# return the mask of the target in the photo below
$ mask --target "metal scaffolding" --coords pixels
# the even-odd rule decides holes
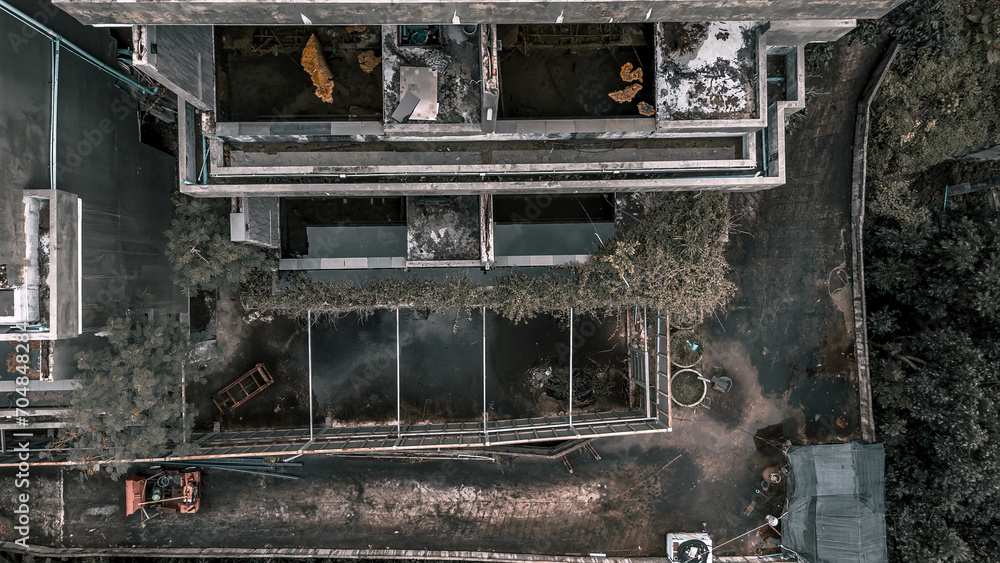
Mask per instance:
[[[487,400],[486,311],[483,307],[482,332],[482,419],[468,422],[405,424],[402,419],[399,310],[395,311],[396,327],[396,419],[393,423],[363,426],[334,426],[329,422],[321,429],[314,426],[312,399],[312,314],[307,312],[308,331],[310,408],[308,427],[270,430],[194,433],[189,442],[198,451],[179,457],[166,448],[159,457],[133,461],[140,462],[166,462],[201,459],[254,456],[295,457],[305,454],[327,454],[490,446],[596,437],[633,435],[671,430],[669,346],[669,317],[658,311],[655,319],[656,345],[656,390],[650,389],[649,347],[643,343],[642,376],[631,380],[641,386],[646,402],[645,409],[594,413],[574,411],[573,377],[575,325],[574,311],[570,308],[569,345],[569,375],[568,403],[565,415],[499,420],[490,420]],[[48,449],[50,440],[38,436],[31,448],[31,463],[65,465],[72,464],[64,451]],[[9,447],[0,447],[0,467],[16,466],[19,460]],[[648,330],[645,312],[642,316],[644,341]],[[654,392],[657,398],[654,407],[650,403]],[[40,456],[44,451],[51,457],[43,460]]]

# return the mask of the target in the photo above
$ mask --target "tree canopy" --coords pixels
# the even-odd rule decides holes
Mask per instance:
[[[127,463],[113,463],[117,461],[161,456],[168,444],[182,444],[186,429],[184,419],[190,425],[194,415],[193,408],[189,404],[186,418],[182,413],[180,369],[184,350],[182,330],[178,322],[167,319],[152,323],[143,316],[122,316],[109,319],[108,324],[100,334],[107,339],[107,345],[78,354],[78,385],[73,392],[70,415],[60,437],[68,446],[71,459],[93,469],[97,461],[111,462],[104,465],[115,478],[127,471]]]
[[[170,227],[165,233],[167,240],[166,254],[172,266],[175,283],[183,288],[186,295],[192,295],[200,291],[210,291],[219,289],[238,290],[245,282],[272,266],[264,250],[251,244],[231,242],[229,230],[228,200],[216,198],[192,198],[176,192],[172,198],[175,206],[175,216]]]
[[[1000,413],[996,399],[1000,384],[1000,229],[1000,220],[990,211],[972,207],[934,214],[911,229],[892,217],[875,216],[867,238],[869,261],[867,284],[869,300],[869,329],[872,345],[872,377],[878,432],[887,449],[887,503],[894,540],[894,559],[908,561],[985,561],[1000,548],[1000,538],[994,532],[1000,524]]]
[[[972,163],[953,159],[964,152],[1000,143],[1000,72],[994,39],[983,34],[993,29],[988,0],[915,0],[904,4],[878,22],[865,23],[861,33],[899,41],[900,53],[871,109],[865,251],[871,376],[877,436],[885,442],[889,552],[891,561],[995,561],[1000,550],[1000,471],[1000,414],[996,400],[1000,379],[1000,224],[982,192],[949,198],[946,211],[943,204],[945,185],[997,176],[995,163]]]

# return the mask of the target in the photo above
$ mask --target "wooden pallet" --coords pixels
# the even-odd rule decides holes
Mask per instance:
[[[230,412],[274,383],[274,379],[267,370],[263,363],[258,363],[255,367],[212,396],[212,400],[223,415]]]

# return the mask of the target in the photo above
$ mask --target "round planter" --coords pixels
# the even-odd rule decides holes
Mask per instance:
[[[708,389],[708,385],[706,381],[700,378],[701,374],[693,369],[683,369],[671,375],[671,397],[674,403],[680,406],[687,407],[692,407],[700,404],[707,394]]]
[[[689,332],[678,332],[671,336],[670,346],[671,362],[676,366],[682,368],[690,368],[696,365],[702,359],[702,340],[696,333],[688,331]],[[692,349],[692,345],[696,345],[696,349]]]
[[[693,332],[700,323],[700,321],[693,321],[689,319],[678,319],[672,324],[671,328],[678,332]]]

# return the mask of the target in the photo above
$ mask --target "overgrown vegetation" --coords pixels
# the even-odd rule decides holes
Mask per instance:
[[[992,63],[989,43],[977,36],[983,26],[977,2],[921,1],[907,3],[880,22],[866,26],[866,33],[890,33],[901,42],[901,52],[872,109],[872,134],[869,152],[867,225],[865,235],[868,318],[876,432],[886,445],[887,518],[891,561],[986,561],[996,559],[1000,541],[995,531],[1000,524],[1000,413],[995,399],[1000,380],[1000,221],[987,205],[984,192],[949,198],[947,210],[942,205],[945,185],[996,176],[997,163],[974,163],[951,160],[955,154],[998,143],[1000,65]]]
[[[996,399],[1000,378],[1000,221],[984,204],[984,193],[964,196],[965,202],[933,211],[899,187],[889,187],[876,195],[866,240],[868,255],[867,284],[873,387],[879,435],[887,447],[887,499],[889,522],[894,541],[894,561],[987,561],[1000,547],[1000,537],[993,532],[1000,524],[1000,407]]]
[[[1000,143],[1000,130],[996,126],[1000,118],[1000,64],[990,64],[995,48],[993,42],[982,40],[982,10],[978,6],[947,0],[918,0],[905,3],[877,23],[868,23],[861,34],[873,37],[891,38],[900,42],[900,53],[872,107],[868,177],[877,181],[910,180],[926,168],[963,152]]]
[[[603,314],[630,304],[669,309],[678,319],[698,319],[727,302],[734,292],[734,285],[725,278],[727,267],[722,250],[728,219],[726,195],[714,193],[675,195],[669,203],[651,213],[625,234],[609,242],[586,263],[563,267],[540,275],[530,275],[516,270],[497,276],[492,287],[486,287],[461,276],[444,283],[423,278],[398,276],[380,279],[364,284],[331,284],[312,281],[303,275],[289,276],[274,295],[262,285],[248,293],[247,302],[265,312],[292,316],[305,316],[307,309],[317,313],[370,312],[378,308],[403,307],[438,310],[486,306],[515,321],[522,321],[543,313],[565,314],[572,307],[579,314]]]
[[[200,291],[236,291],[249,281],[259,279],[272,265],[264,250],[251,244],[231,242],[229,231],[228,200],[216,198],[192,198],[176,192],[173,197],[175,216],[170,227],[165,233],[168,242],[166,252],[174,273],[173,281],[183,288],[185,295],[191,296]]]
[[[167,444],[181,444],[195,413],[189,404],[185,415],[182,409],[180,371],[185,342],[179,322],[166,318],[151,322],[144,315],[125,314],[110,319],[100,335],[107,339],[107,346],[80,353],[77,357],[79,370],[76,377],[79,384],[72,395],[72,406],[66,427],[60,434],[60,442],[67,446],[71,461],[84,462],[83,468],[94,471],[98,461],[108,462],[103,467],[116,478],[127,471],[128,464],[115,461],[159,457],[166,451]]]

